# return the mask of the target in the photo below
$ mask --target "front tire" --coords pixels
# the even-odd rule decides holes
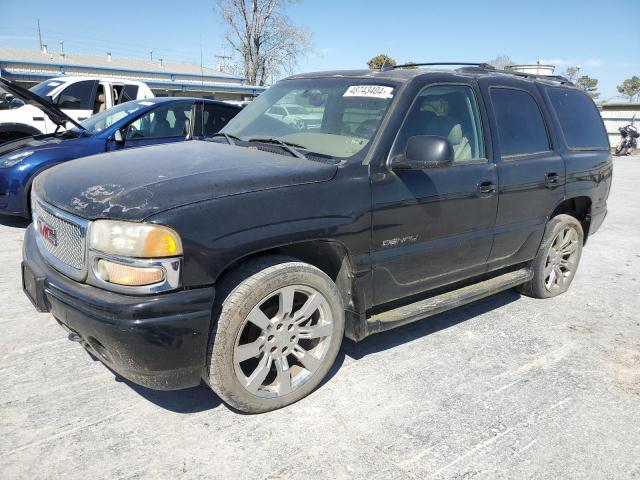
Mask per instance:
[[[288,257],[266,257],[246,263],[229,276],[217,289],[221,300],[213,314],[220,315],[209,345],[209,358],[205,380],[224,401],[236,409],[249,413],[259,413],[277,409],[298,401],[315,389],[331,368],[339,351],[344,331],[344,309],[341,296],[333,281],[322,271],[313,266]]]
[[[549,221],[537,255],[532,262],[530,267],[534,275],[530,281],[517,288],[521,293],[528,296],[541,299],[554,297],[567,291],[576,273],[580,260],[584,238],[582,226],[578,220],[570,215],[560,214]]]

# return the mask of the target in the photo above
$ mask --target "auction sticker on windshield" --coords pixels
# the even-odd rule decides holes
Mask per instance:
[[[354,86],[350,86],[346,91],[342,97],[357,97],[380,98],[386,99],[392,97],[393,87],[384,86],[368,85],[358,85]]]

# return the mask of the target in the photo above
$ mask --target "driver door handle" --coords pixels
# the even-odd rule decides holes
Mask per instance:
[[[559,175],[555,172],[547,172],[545,176],[545,185],[549,188],[553,188],[558,185],[560,179]]]
[[[494,183],[490,181],[483,181],[485,182],[481,182],[478,186],[478,190],[479,194],[484,195],[490,195],[495,193],[496,191],[496,187]]]

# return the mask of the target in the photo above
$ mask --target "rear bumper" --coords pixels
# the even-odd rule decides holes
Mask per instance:
[[[127,379],[146,387],[163,390],[179,389],[198,385],[201,381],[206,361],[214,288],[193,289],[153,296],[132,296],[114,293],[71,280],[50,267],[42,257],[36,245],[33,226],[29,226],[26,231],[23,249],[23,289],[38,310],[51,312],[58,322],[72,332],[70,337],[80,341],[87,350],[113,370]]]
[[[591,219],[589,225],[589,229],[588,236],[590,236],[597,232],[603,223],[606,217],[607,213],[607,209],[605,208],[597,212],[592,213]]]

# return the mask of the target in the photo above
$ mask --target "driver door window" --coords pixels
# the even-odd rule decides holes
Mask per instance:
[[[189,132],[191,119],[192,102],[180,102],[182,103],[163,106],[146,113],[130,124],[126,132],[125,138],[127,141],[146,140],[152,140],[170,138],[185,138]]]
[[[55,100],[55,104],[61,109],[66,111],[74,120],[79,121],[88,118],[93,112],[96,101],[97,87],[98,82],[93,80],[74,82],[64,89]]]
[[[468,86],[462,85],[434,85],[426,88],[418,95],[407,116],[394,147],[394,154],[405,153],[397,149],[404,149],[410,137],[420,135],[431,135],[445,138],[452,144],[455,162],[462,162],[485,159],[484,145],[480,118],[476,99],[472,89]]]

